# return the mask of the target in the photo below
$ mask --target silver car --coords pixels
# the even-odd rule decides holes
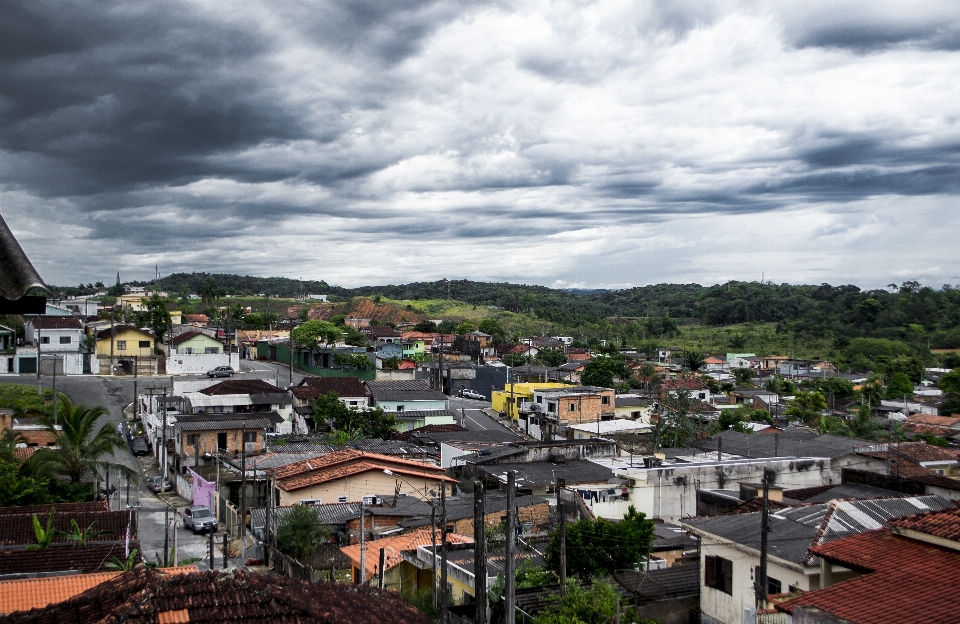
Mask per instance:
[[[211,510],[205,506],[199,505],[185,507],[182,511],[184,526],[195,532],[202,532],[208,530],[215,530],[218,524],[218,520]]]

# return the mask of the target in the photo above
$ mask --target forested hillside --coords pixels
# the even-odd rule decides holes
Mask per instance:
[[[394,300],[450,299],[476,305],[493,306],[569,328],[607,326],[611,317],[635,318],[636,331],[650,336],[669,335],[677,324],[723,326],[747,323],[774,323],[779,334],[831,339],[840,348],[856,337],[876,337],[900,340],[925,348],[960,348],[960,290],[948,285],[935,289],[911,281],[883,290],[862,290],[856,286],[806,285],[736,282],[707,287],[694,284],[661,284],[622,290],[584,294],[530,285],[452,280],[354,288],[333,287],[325,282],[217,274],[171,274],[161,280],[161,287],[170,293],[199,292],[212,282],[221,294],[251,295],[262,294],[292,298],[307,293],[326,294],[341,300],[359,296],[380,296]]]

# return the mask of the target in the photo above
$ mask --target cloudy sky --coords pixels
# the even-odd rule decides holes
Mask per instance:
[[[716,283],[734,279],[880,286],[913,278],[932,285],[960,282],[960,170],[960,6],[954,1],[622,1],[202,0],[126,1],[0,0],[0,211],[45,279],[55,284],[151,278],[156,264],[162,273],[204,271],[320,279],[347,286],[439,279],[505,280],[554,286],[620,287],[665,282]]]

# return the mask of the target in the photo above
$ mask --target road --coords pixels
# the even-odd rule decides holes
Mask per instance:
[[[457,414],[457,423],[472,431],[486,431],[490,430],[509,431],[511,430],[487,414],[484,410],[490,408],[490,402],[453,396],[449,398],[450,410]]]

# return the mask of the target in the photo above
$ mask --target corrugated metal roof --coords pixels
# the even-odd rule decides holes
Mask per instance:
[[[0,215],[0,295],[8,299],[19,299],[29,290],[35,287],[50,292],[2,217]]]

